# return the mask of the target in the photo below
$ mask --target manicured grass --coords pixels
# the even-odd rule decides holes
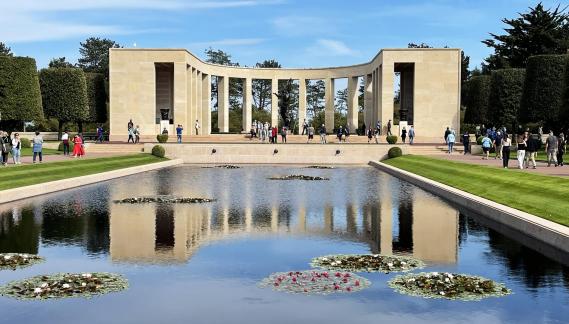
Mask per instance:
[[[52,181],[104,172],[124,168],[152,163],[168,160],[166,159],[153,156],[149,154],[131,154],[133,155],[88,159],[76,159],[57,162],[38,164],[13,166],[5,167],[0,169],[0,190],[8,189]]]
[[[533,174],[518,170],[510,169],[502,169],[480,165],[476,165],[458,162],[446,161],[440,159],[409,155],[384,161],[387,164],[425,177],[513,208],[533,214],[564,225],[569,226],[569,179],[560,177]]]
[[[42,155],[59,155],[63,154],[63,152],[56,149],[52,149],[44,148],[42,150]],[[21,155],[24,156],[33,156],[32,148],[22,148],[21,151]],[[11,158],[11,153],[10,156]]]

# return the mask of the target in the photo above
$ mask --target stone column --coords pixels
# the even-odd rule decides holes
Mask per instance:
[[[334,133],[334,101],[335,95],[334,97],[335,92],[334,87],[334,79],[330,78],[326,78],[325,81],[325,126],[328,133]]]
[[[211,75],[202,73],[202,104],[201,102],[202,108],[202,115],[201,119],[202,121],[201,125],[202,129],[202,135],[211,135]]]
[[[364,113],[366,128],[373,127],[375,126],[372,121],[371,114],[373,103],[373,95],[372,74],[368,74],[365,76],[364,99]]]
[[[195,135],[195,120],[198,119],[198,85],[199,77],[197,69],[192,69],[192,87],[191,110],[191,118],[192,116],[191,122],[188,126],[188,128],[190,128],[189,134]]]
[[[304,121],[307,117],[306,104],[307,106],[306,97],[306,79],[302,78],[300,79],[299,80],[299,103],[298,116],[299,134],[302,134],[302,132]],[[313,125],[317,130],[318,128],[319,127]]]
[[[348,100],[347,105],[348,109],[347,116],[347,123],[351,133],[355,135],[358,127],[358,113],[359,109],[358,98],[358,93],[357,89],[358,85],[358,77],[348,77]]]
[[[198,132],[201,136],[203,131],[202,123],[203,125],[202,114],[202,72],[198,70],[197,74],[196,85],[196,95],[197,93],[196,100],[196,114],[195,119],[193,124],[191,125],[195,132],[195,120],[199,120],[200,128]]]
[[[223,77],[218,76],[218,120],[219,132],[229,132],[229,76],[221,76]]]
[[[183,132],[185,134],[191,134],[191,128],[192,118],[191,114],[192,108],[192,100],[193,94],[192,89],[194,88],[193,85],[194,80],[193,80],[192,76],[192,72],[193,68],[189,65],[187,68],[187,94],[186,113],[186,117],[185,122],[181,123],[184,129]]]
[[[387,124],[388,120],[392,120],[392,133],[396,133],[393,125],[394,95],[394,63],[384,63],[380,68],[379,73],[380,79],[378,85],[380,89],[381,97],[379,111],[379,115],[381,119],[384,126],[385,132],[387,131]]]
[[[278,97],[274,94],[279,92],[278,91],[278,79],[272,79],[271,90],[271,126],[276,127],[278,127],[279,114],[278,111]]]
[[[175,129],[177,124],[184,124],[187,119],[187,102],[188,98],[187,87],[188,78],[187,71],[187,66],[185,62],[183,63],[174,63],[174,104],[173,111],[174,127]]]
[[[249,133],[252,123],[252,106],[253,102],[252,97],[252,78],[245,78],[243,85],[243,105],[242,109],[243,113],[242,118],[242,124],[243,132]]]

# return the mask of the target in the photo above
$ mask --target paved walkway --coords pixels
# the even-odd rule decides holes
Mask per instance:
[[[461,153],[452,153],[454,154],[434,155],[428,155],[431,157],[452,161],[464,162],[481,165],[485,165],[502,168],[502,160],[496,159],[491,155],[489,160],[482,160],[481,156],[469,154],[465,155]],[[552,165],[548,168],[546,162],[542,162],[536,161],[537,165],[536,169],[531,169],[524,169],[525,172],[548,175],[569,177],[569,164],[562,167],[555,167]],[[510,159],[509,164],[510,169],[518,170],[518,161],[515,159]]]

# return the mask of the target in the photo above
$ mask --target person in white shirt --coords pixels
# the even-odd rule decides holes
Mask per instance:
[[[69,142],[69,135],[67,129],[64,133],[63,135],[62,133],[61,139],[63,143],[63,149],[64,155],[69,155],[69,147],[70,149]]]
[[[195,129],[196,135],[200,135],[199,134],[200,125],[198,120],[196,120],[195,123]]]

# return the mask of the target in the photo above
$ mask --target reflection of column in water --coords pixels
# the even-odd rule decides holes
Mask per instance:
[[[275,233],[278,232],[278,207],[276,204],[276,202],[274,202],[271,209],[271,231]]]
[[[326,204],[324,207],[324,232],[329,233],[330,233],[334,231],[334,225],[333,216],[334,218],[333,211],[333,206]]]
[[[303,233],[306,232],[307,228],[306,217],[306,208],[302,202],[299,206],[298,211],[298,225],[297,227],[299,232]]]
[[[228,234],[229,232],[229,209],[225,206],[224,205],[222,212],[223,217],[222,230],[224,234]]]
[[[397,235],[393,243],[393,247],[395,251],[412,253],[413,249],[413,195],[412,191],[403,194],[398,197],[398,226]]]
[[[189,232],[189,229],[195,228],[195,226],[188,226],[190,223],[195,221],[200,215],[196,213],[197,209],[195,205],[190,207],[179,205],[173,206],[174,216],[174,226],[173,230],[174,236],[174,243],[173,250],[174,258],[179,261],[183,261],[187,259],[187,240]]]
[[[156,216],[155,207],[151,205],[145,205],[135,206],[124,204],[110,204],[110,252],[112,261],[136,261],[153,259],[155,256],[155,218]]]
[[[247,232],[251,232],[252,222],[252,209],[249,207],[245,207],[245,212],[244,210],[245,218],[245,231]]]
[[[366,205],[364,208],[364,219],[368,219],[370,220],[366,226],[369,226],[368,234],[369,232],[372,243],[373,241],[374,243],[371,247],[372,253],[381,253],[381,248],[380,221],[380,209],[376,203],[372,205]]]
[[[174,212],[173,208],[169,205],[163,204],[158,204],[156,209],[155,226],[155,250],[168,251],[173,249],[175,244],[174,231]]]
[[[348,204],[346,208],[346,222],[347,232],[351,234],[357,234],[357,206],[353,204]]]
[[[388,254],[392,254],[392,221],[393,213],[392,209],[391,182],[389,177],[386,175],[381,177],[380,182],[380,187],[379,215],[380,223],[379,221],[380,235],[380,253],[390,255]]]

